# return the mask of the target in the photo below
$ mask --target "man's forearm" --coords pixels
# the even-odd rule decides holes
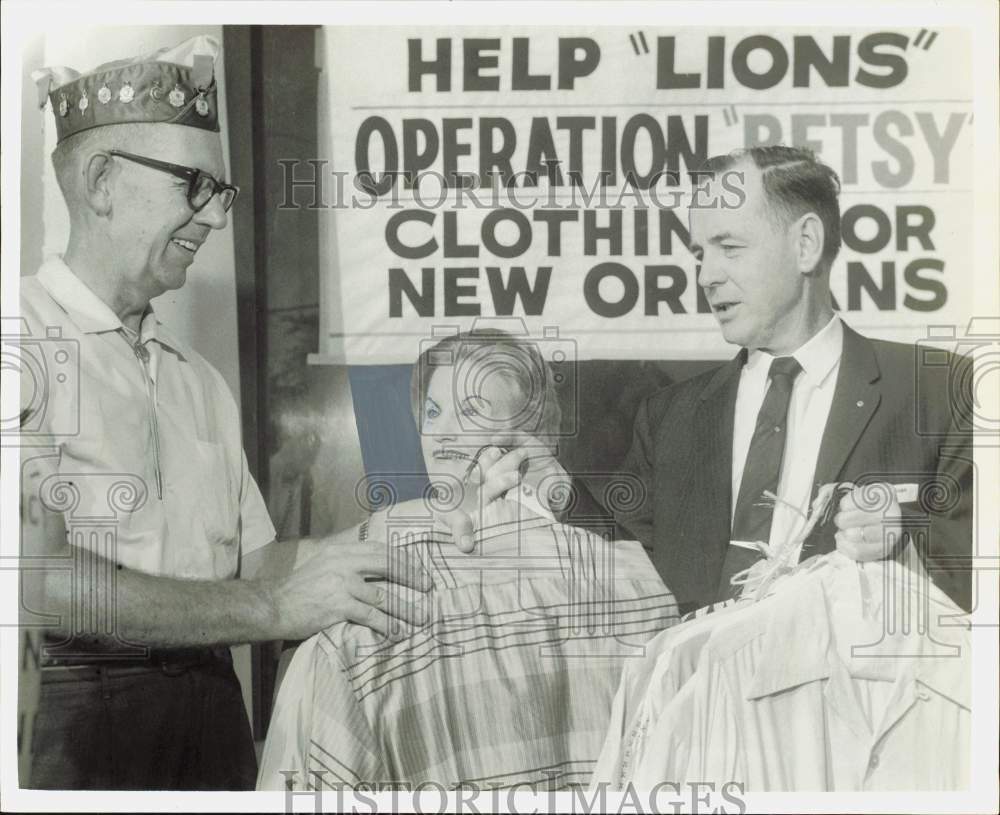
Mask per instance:
[[[149,575],[115,565],[95,555],[87,554],[85,567],[90,579],[83,579],[80,554],[67,547],[65,553],[67,569],[49,568],[40,574],[26,573],[23,580],[25,605],[34,612],[57,617],[54,633],[64,636],[74,635],[97,650],[126,642],[156,647],[200,646],[270,640],[283,638],[276,595],[280,584],[273,579],[207,581],[178,579]]]
[[[324,550],[330,551],[332,547],[358,540],[359,526],[354,527],[320,538],[306,537],[290,540],[274,541],[241,558],[240,577],[249,580],[279,580],[287,577],[313,555]]]
[[[296,631],[288,631],[279,609],[286,578],[312,555],[338,543],[356,540],[357,527],[332,536],[272,542],[241,559],[241,579],[216,581],[186,580],[155,576],[116,566],[101,557],[67,547],[50,556],[49,564],[65,563],[67,568],[49,568],[40,573],[27,572],[23,581],[26,604],[32,612],[56,617],[61,621],[54,629],[63,636],[76,635],[96,648],[126,641],[154,647],[181,647],[265,641],[295,637]],[[111,625],[89,625],[98,632],[83,630],[82,621],[92,621],[113,612]]]

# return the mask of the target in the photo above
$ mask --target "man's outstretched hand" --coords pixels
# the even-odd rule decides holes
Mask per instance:
[[[356,529],[326,539],[316,540],[292,571],[276,583],[273,594],[278,617],[286,639],[301,639],[343,620],[363,625],[390,637],[407,632],[409,626],[419,627],[425,623],[423,611],[413,602],[414,594],[400,587],[405,587],[422,593],[431,588],[430,578],[417,561],[379,540],[380,534],[369,535],[366,541],[344,540],[344,535],[356,535]]]

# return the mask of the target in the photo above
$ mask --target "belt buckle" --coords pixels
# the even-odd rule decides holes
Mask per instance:
[[[173,663],[164,661],[159,664],[160,669],[164,675],[174,677],[179,676],[187,672],[191,666],[183,663]]]

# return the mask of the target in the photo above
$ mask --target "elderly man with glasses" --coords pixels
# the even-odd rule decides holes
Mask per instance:
[[[242,449],[238,408],[220,374],[158,319],[150,300],[182,286],[196,255],[213,230],[222,229],[238,192],[225,178],[214,75],[215,41],[202,36],[163,53],[102,66],[83,76],[63,67],[37,72],[41,100],[51,101],[58,137],[53,166],[71,217],[67,251],[22,281],[21,315],[34,344],[22,342],[22,357],[37,352],[43,382],[22,380],[24,461],[46,461],[52,476],[41,482],[39,501],[63,527],[23,554],[59,568],[36,569],[24,575],[23,606],[59,622],[47,632],[31,779],[20,779],[26,787],[72,789],[252,789],[257,769],[250,729],[228,644],[304,637],[346,619],[386,633],[392,616],[419,624],[415,607],[394,597],[401,583],[425,591],[428,579],[396,556],[391,577],[376,542],[360,543],[357,529],[330,538],[274,543],[275,531]]]

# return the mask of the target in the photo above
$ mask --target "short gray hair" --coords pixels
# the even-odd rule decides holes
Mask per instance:
[[[138,142],[148,142],[155,138],[156,129],[159,125],[155,123],[131,122],[97,127],[78,132],[66,138],[57,145],[51,157],[57,181],[68,202],[75,191],[74,178],[79,169],[78,160],[97,150],[128,149]]]

